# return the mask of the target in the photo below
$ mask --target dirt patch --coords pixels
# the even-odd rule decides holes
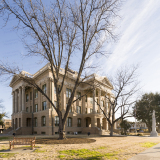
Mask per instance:
[[[91,143],[96,142],[96,140],[94,139],[80,138],[68,138],[63,140],[59,140],[56,138],[44,138],[42,139],[36,139],[36,144],[76,144]]]

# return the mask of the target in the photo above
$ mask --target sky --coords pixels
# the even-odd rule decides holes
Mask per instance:
[[[122,17],[118,19],[116,23],[117,28],[116,31],[119,35],[118,39],[115,43],[111,43],[105,44],[104,48],[112,53],[107,56],[107,58],[103,57],[98,59],[102,67],[96,71],[97,73],[109,76],[111,75],[119,68],[123,65],[139,65],[138,74],[138,78],[141,83],[143,93],[148,92],[160,92],[160,87],[159,83],[160,79],[160,74],[159,70],[160,66],[160,12],[160,0],[129,0],[124,2],[118,14]],[[26,50],[23,45],[21,41],[21,33],[12,30],[12,24],[14,24],[14,20],[13,18],[6,27],[2,27],[4,23],[0,17],[0,60],[15,64],[20,66],[24,70],[33,74],[46,64],[40,59],[37,60],[35,57],[25,57]],[[8,114],[10,116],[12,112],[12,100],[11,89],[9,85],[10,80],[0,84],[0,99],[2,99],[5,110]],[[94,63],[95,59],[92,59],[91,62]]]

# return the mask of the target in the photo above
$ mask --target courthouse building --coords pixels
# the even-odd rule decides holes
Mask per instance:
[[[12,126],[16,134],[42,134],[51,135],[58,134],[59,118],[55,110],[43,95],[34,88],[22,80],[21,80],[15,75],[10,83],[10,87],[12,87],[13,104],[12,113]],[[85,133],[89,132],[97,135],[101,131],[106,131],[110,129],[108,123],[97,104],[94,100],[100,103],[102,107],[106,113],[109,108],[109,104],[105,96],[112,98],[111,90],[113,89],[111,84],[106,77],[101,77],[93,73],[85,82],[91,82],[98,85],[95,91],[89,92],[87,91],[90,89],[90,85],[84,84],[80,84],[75,93],[74,101],[78,97],[87,93],[87,95],[82,97],[81,99],[72,104],[72,107],[69,112],[65,127],[66,134],[71,134],[75,132],[80,133]],[[32,76],[36,82],[43,90],[56,106],[56,92],[54,86],[52,75],[49,64],[48,64],[39,70],[39,71],[32,75],[30,73],[23,71],[21,72],[26,76]],[[78,73],[69,69],[61,94],[62,110],[63,116],[66,109],[67,102],[70,96]],[[62,77],[64,73],[64,69],[60,69],[60,75],[59,84],[62,80]]]

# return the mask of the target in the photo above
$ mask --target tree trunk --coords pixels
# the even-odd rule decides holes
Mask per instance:
[[[59,138],[57,139],[61,140],[66,139],[65,132],[65,126],[64,128],[65,125],[66,124],[62,122],[62,114],[63,113],[59,112],[59,132],[58,130],[59,134]]]
[[[110,136],[113,136],[113,132],[114,124],[111,124],[110,132]]]
[[[61,140],[66,139],[64,127],[63,128],[62,124],[60,125],[59,123],[59,138],[57,139]]]

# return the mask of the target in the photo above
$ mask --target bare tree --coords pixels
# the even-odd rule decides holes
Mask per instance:
[[[115,39],[116,37],[113,31],[115,22],[113,18],[117,17],[116,13],[119,8],[120,2],[119,0],[81,0],[77,1],[57,0],[49,4],[45,4],[40,0],[0,0],[0,14],[6,22],[5,25],[14,16],[17,20],[17,24],[14,28],[18,30],[22,30],[23,34],[23,41],[25,45],[28,52],[27,56],[38,56],[49,62],[55,88],[56,88],[57,108],[53,103],[51,99],[44,93],[42,89],[38,86],[33,78],[24,76],[20,71],[19,66],[11,67],[5,63],[0,62],[0,71],[1,75],[8,74],[16,75],[20,78],[34,87],[46,97],[56,111],[59,117],[59,139],[65,138],[64,131],[64,127],[74,96],[76,90],[79,85],[85,77],[81,80],[80,78],[86,67],[87,62],[94,54],[98,54],[102,55],[106,53],[102,52],[102,47],[106,39]],[[70,97],[68,103],[64,116],[62,118],[62,113],[61,100],[60,96],[63,88],[66,77],[72,61],[75,56],[79,58],[78,74]],[[59,82],[60,76],[59,74],[61,66],[65,68],[65,72],[61,83]],[[27,41],[30,37],[31,41]]]
[[[114,136],[113,135],[114,124],[119,120],[122,119],[122,120],[128,117],[133,117],[132,114],[131,110],[133,106],[136,101],[134,97],[137,92],[139,91],[140,87],[139,88],[139,83],[137,80],[137,73],[138,66],[134,66],[130,68],[124,67],[120,68],[122,69],[117,70],[115,77],[112,79],[110,79],[110,81],[113,86],[113,93],[111,97],[106,96],[106,98],[108,101],[109,107],[108,105],[108,110],[107,112],[103,109],[102,108],[101,104],[100,104],[96,102],[97,104],[100,108],[108,122],[110,126],[110,136]],[[118,115],[117,113],[119,113],[121,115],[116,118],[115,119],[115,114]]]

